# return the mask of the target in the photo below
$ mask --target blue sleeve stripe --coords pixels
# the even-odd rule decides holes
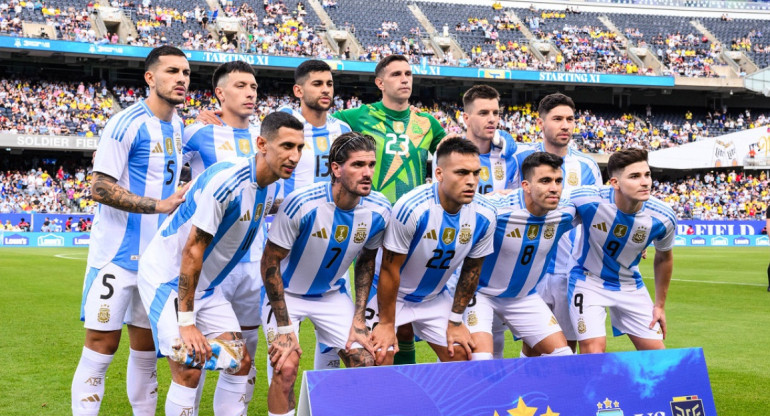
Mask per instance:
[[[118,142],[122,142],[124,138],[126,133],[133,122],[137,119],[145,114],[143,107],[139,106],[136,111],[131,111],[131,113],[124,116],[118,123],[114,132],[119,132],[117,136],[114,136]]]
[[[676,219],[672,212],[669,212],[669,210],[664,210],[659,207],[647,205],[646,208],[663,216],[669,220],[672,224],[676,224]]]
[[[312,195],[304,197],[301,204],[295,204],[295,205],[290,212],[288,209],[285,211],[287,216],[289,216],[289,218],[293,218],[300,210],[300,208],[304,205],[321,199],[325,199],[326,196],[322,193],[318,194]]]
[[[432,197],[432,192],[428,193],[411,191],[400,198],[396,203],[397,204],[401,203],[401,207],[399,211],[399,215],[403,210],[403,209],[407,209],[415,205],[414,201]]]
[[[571,198],[580,197],[586,197],[595,196],[598,194],[594,191],[589,189],[584,189],[578,188],[574,190],[573,190],[570,195]]]
[[[130,121],[135,114],[143,112],[143,108],[137,105],[128,108],[123,112],[118,114],[115,122],[110,125],[115,127],[110,132],[120,132],[124,131]]]
[[[494,211],[496,210],[493,204],[492,204],[485,198],[477,194],[474,198],[474,202],[475,202],[481,206],[490,209]]]
[[[392,208],[388,201],[383,202],[383,201],[376,199],[370,199],[368,197],[365,201],[374,205],[380,206],[389,210]]]
[[[319,197],[323,197],[324,191],[323,187],[312,187],[310,188],[301,190],[301,191],[290,194],[288,203],[285,206],[287,207],[284,210],[291,218],[301,205],[313,199],[317,199]]]
[[[250,177],[250,172],[248,166],[247,166],[237,171],[235,175],[220,186],[220,188],[212,195],[220,202],[224,202],[228,194],[238,187],[239,184]]]
[[[432,195],[421,194],[421,198],[415,200],[407,201],[402,206],[396,217],[399,222],[405,223],[406,220],[415,210],[418,207],[423,203],[430,200],[432,197]]]

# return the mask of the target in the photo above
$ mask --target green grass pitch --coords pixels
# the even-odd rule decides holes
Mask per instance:
[[[719,415],[762,415],[770,410],[770,353],[770,315],[767,311],[770,301],[765,272],[769,258],[767,248],[725,248],[676,248],[674,275],[667,304],[668,336],[666,343],[669,348],[700,347],[704,349],[717,408]],[[0,323],[0,350],[5,361],[0,372],[0,415],[70,415],[70,383],[82,349],[84,331],[78,318],[86,254],[86,249],[42,249],[2,248],[0,252]],[[104,415],[127,415],[131,413],[125,392],[125,368],[128,349],[126,336],[107,374],[105,398],[101,408]],[[250,409],[251,414],[266,414],[265,343],[261,338],[256,361],[258,372],[257,388]],[[302,369],[311,369],[314,346],[311,327],[307,322],[303,327],[301,342],[303,348]],[[163,404],[170,380],[168,366],[161,360],[158,367],[160,389],[158,414],[162,414]],[[209,372],[200,415],[212,414],[212,399],[217,374]],[[626,336],[608,340],[608,351],[625,351],[633,348]],[[417,343],[418,362],[435,362],[435,357],[425,343]],[[505,357],[517,357],[521,344],[512,342],[509,332]],[[641,265],[648,287],[652,287],[652,257]]]

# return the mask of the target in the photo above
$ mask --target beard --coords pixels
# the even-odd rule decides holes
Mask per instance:
[[[328,111],[330,109],[333,103],[330,96],[330,102],[328,106],[324,106],[319,103],[321,97],[320,97],[314,101],[306,101],[305,104],[307,107],[315,111],[321,111],[319,112]]]

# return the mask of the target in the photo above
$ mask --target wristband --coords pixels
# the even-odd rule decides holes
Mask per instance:
[[[286,326],[278,326],[277,329],[277,333],[280,334],[289,334],[294,333],[294,330],[292,325],[288,325]]]
[[[187,326],[194,325],[195,321],[194,312],[184,312],[180,311],[177,313],[178,319],[178,326]]]
[[[463,314],[451,312],[449,316],[449,320],[450,322],[461,323],[463,322]]]

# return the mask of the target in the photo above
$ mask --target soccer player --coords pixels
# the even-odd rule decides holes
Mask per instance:
[[[372,178],[375,167],[375,141],[368,136],[352,132],[339,136],[332,144],[329,157],[332,174],[331,182],[320,183],[297,190],[288,196],[282,204],[270,230],[261,265],[266,297],[263,301],[263,325],[269,344],[270,361],[274,371],[268,394],[268,411],[270,415],[294,415],[295,400],[293,390],[297,374],[301,352],[297,339],[300,322],[307,317],[314,323],[319,342],[340,349],[339,355],[347,367],[371,366],[375,363],[365,319],[365,305],[374,275],[375,258],[389,220],[391,205],[382,194],[372,191]],[[355,272],[356,303],[352,302],[342,278],[356,257]]]
[[[136,281],[138,261],[161,221],[183,201],[185,188],[176,190],[182,161],[182,142],[183,122],[176,112],[175,106],[184,102],[190,79],[190,68],[184,53],[172,46],[162,46],[152,50],[146,57],[144,78],[150,89],[147,97],[111,118],[105,127],[95,155],[92,188],[93,198],[99,205],[93,226],[82,297],[81,315],[86,331],[84,348],[71,385],[71,400],[73,415],[97,415],[103,398],[106,371],[118,347],[124,321],[128,326],[130,350],[126,375],[127,391],[134,415],[154,415],[157,401],[156,360],[149,323],[137,292]]]
[[[600,353],[606,351],[605,321],[606,317],[605,308],[609,308],[614,332],[627,334],[638,350],[663,349],[666,332],[665,304],[673,267],[673,248],[676,226],[675,214],[668,205],[650,195],[651,175],[645,149],[627,149],[612,154],[608,162],[610,185],[601,187],[581,187],[572,191],[570,198],[576,208],[584,227],[584,233],[576,248],[575,264],[570,273],[569,290],[569,310],[573,325],[577,330],[580,353]],[[654,260],[655,300],[653,304],[638,268],[644,250],[651,242],[656,248]]]
[[[250,124],[250,118],[254,114],[258,86],[254,70],[248,63],[241,61],[233,61],[221,65],[215,70],[212,79],[212,89],[220,105],[219,124],[196,123],[185,128],[183,144],[184,160],[190,164],[192,177],[196,178],[206,169],[218,162],[238,157],[253,157],[256,151],[255,146],[259,133],[259,127]],[[242,337],[250,357],[255,358],[261,320],[259,304],[260,289],[262,285],[259,273],[259,262],[261,258],[264,241],[263,233],[259,233],[249,252],[244,255],[220,286],[225,299],[230,302],[240,324]],[[252,397],[257,370],[252,366],[249,372],[249,384],[253,387],[248,389],[244,400],[246,409]],[[227,377],[219,377],[215,396],[215,403],[221,390],[226,387]],[[199,404],[206,373],[202,371],[195,404]]]
[[[375,84],[382,92],[382,101],[371,104],[367,104],[355,109],[351,109],[335,112],[333,116],[345,122],[355,131],[370,135],[374,138],[377,144],[377,163],[373,180],[373,189],[383,193],[388,199],[393,204],[406,193],[423,184],[427,175],[427,156],[434,153],[438,145],[447,134],[438,121],[429,114],[411,111],[409,101],[412,92],[413,78],[411,67],[406,57],[399,55],[391,55],[382,59],[375,68]],[[408,325],[399,329],[400,344],[396,354],[396,364],[406,364],[415,363],[414,333]],[[372,296],[376,296],[377,276],[374,283]],[[376,310],[372,309],[369,314],[377,314]],[[378,255],[378,271],[381,256]]]
[[[574,206],[560,203],[562,188],[562,158],[548,152],[535,152],[525,158],[522,167],[522,188],[504,196],[497,195],[491,199],[498,212],[494,241],[494,252],[485,258],[482,268],[478,291],[465,313],[465,321],[474,341],[473,360],[493,359],[493,319],[500,318],[510,327],[515,336],[531,346],[536,355],[572,355],[571,351],[555,317],[535,289],[536,285],[546,271],[544,265],[548,264],[555,254],[559,238],[573,227],[575,216]]]
[[[569,147],[575,125],[575,104],[571,98],[561,93],[554,93],[543,98],[538,105],[538,125],[542,131],[543,141],[532,145],[518,145],[516,156],[519,166],[528,155],[534,152],[549,152],[563,158],[564,162],[562,166],[564,194],[568,195],[574,187],[586,185],[598,185],[602,183],[601,173],[597,164],[593,158]],[[567,292],[569,269],[569,261],[573,254],[574,242],[580,238],[581,227],[579,226],[560,238],[556,255],[547,266],[547,272],[538,285],[537,291],[552,310],[564,333],[572,350],[576,352],[577,342],[577,335],[572,327],[567,302]],[[528,356],[533,354],[528,343],[523,343],[521,355]],[[514,187],[519,187],[521,183],[521,171],[517,170]]]
[[[206,170],[193,181],[185,203],[163,223],[149,245],[140,265],[138,279],[141,298],[151,323],[156,349],[160,355],[168,356],[172,379],[165,406],[166,414],[177,415],[196,411],[196,392],[202,367],[210,369],[209,360],[224,357],[221,350],[216,356],[208,338],[231,341],[242,340],[239,323],[230,303],[225,299],[219,286],[250,248],[257,235],[261,233],[265,214],[278,196],[278,179],[288,178],[298,162],[304,142],[301,123],[286,113],[273,113],[264,118],[256,145],[258,151],[255,156],[217,163]],[[249,387],[247,380],[252,359],[247,352],[241,356],[240,369],[233,374],[224,371],[219,377],[225,379],[214,400],[215,414],[241,414],[245,412],[245,396]],[[179,362],[186,351],[190,357],[187,361]]]
[[[394,326],[411,323],[417,336],[428,342],[441,361],[470,359],[473,344],[468,329],[462,324],[462,315],[476,289],[483,258],[492,253],[496,214],[495,208],[482,196],[475,193],[481,168],[477,148],[471,141],[458,138],[450,138],[441,143],[436,154],[436,182],[421,186],[403,196],[393,208],[391,221],[386,233],[378,291],[379,323],[375,326],[376,318],[372,319],[370,325],[378,362],[384,361],[386,352],[393,344]],[[453,299],[446,290],[446,284],[453,272],[461,263],[462,268]],[[455,343],[461,344],[461,348],[455,348]]]

